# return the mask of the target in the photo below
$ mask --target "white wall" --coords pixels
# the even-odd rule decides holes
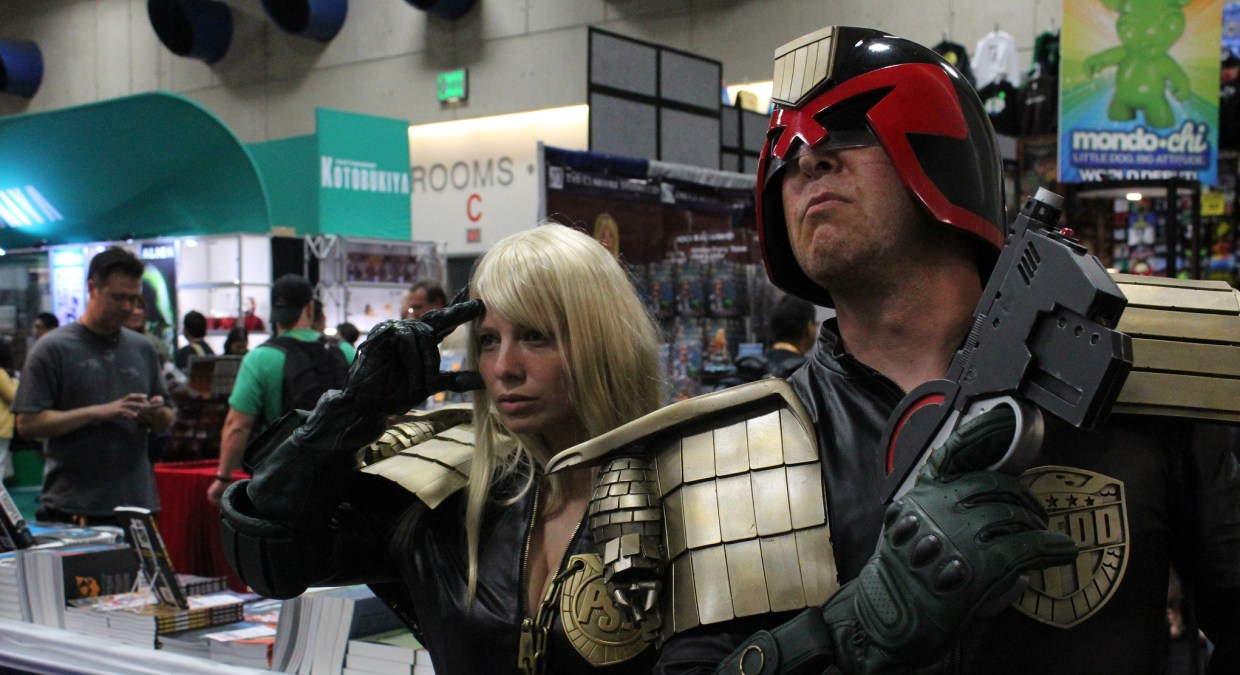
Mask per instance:
[[[264,16],[259,0],[226,0],[234,8],[235,34],[228,55],[212,66],[171,54],[157,39],[147,17],[146,0],[0,0],[0,38],[36,40],[46,61],[43,86],[31,101],[0,94],[0,114],[49,110],[158,89],[184,94],[212,110],[246,143],[313,133],[315,107],[328,107],[427,123],[585,103],[587,25],[722,60],[726,83],[770,80],[774,48],[787,41],[830,23],[873,26],[932,46],[946,36],[969,47],[996,24],[1015,36],[1028,62],[1035,34],[1060,25],[1060,0],[938,0],[910,2],[906,0],[480,0],[467,16],[454,22],[431,17],[401,0],[351,0],[344,28],[327,46],[283,33]],[[435,74],[462,67],[470,70],[470,100],[458,108],[443,108],[435,99]]]

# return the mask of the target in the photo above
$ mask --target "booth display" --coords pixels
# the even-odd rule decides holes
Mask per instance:
[[[267,339],[272,273],[271,236],[262,234],[239,233],[186,238],[177,241],[177,317],[194,309],[207,318],[207,341],[216,354],[222,354],[224,341],[230,329],[239,324],[247,330],[250,348],[257,346]]]
[[[1106,181],[1068,185],[1070,212],[1076,214],[1070,224],[1076,235],[1109,267],[1121,272],[1149,276],[1196,279],[1203,279],[1202,230],[1200,208],[1200,185],[1194,181],[1181,179],[1139,181]]]
[[[584,229],[616,254],[629,267],[636,288],[662,326],[665,341],[661,354],[677,400],[709,391],[734,370],[734,359],[766,340],[766,318],[778,295],[763,269],[754,218],[754,176],[616,156],[543,147],[544,210],[547,217]]]
[[[400,318],[402,298],[412,284],[421,279],[431,279],[443,284],[446,280],[446,265],[442,243],[355,238],[326,235],[306,238],[307,266],[312,259],[318,259],[319,291],[329,328],[346,321],[355,325],[363,335],[381,321]]]

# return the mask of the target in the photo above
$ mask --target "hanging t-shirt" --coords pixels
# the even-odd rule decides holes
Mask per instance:
[[[1019,87],[1022,81],[1022,69],[1019,64],[1016,41],[1012,35],[1000,29],[989,33],[978,41],[972,61],[972,66],[978,89],[982,88],[1004,77],[1014,86]]]
[[[945,40],[933,47],[933,51],[943,56],[945,60],[959,71],[971,85],[976,86],[976,81],[970,63],[968,52],[964,46],[954,42]]]
[[[1058,78],[1052,75],[1043,74],[1029,79],[1020,90],[1018,135],[1042,135],[1056,133],[1058,118]]]
[[[1060,34],[1047,31],[1040,34],[1035,38],[1033,65],[1031,72],[1031,78],[1040,75],[1046,75],[1057,77],[1059,72],[1060,46]]]
[[[1019,91],[1012,83],[1005,79],[1000,79],[981,88],[978,93],[996,133],[1012,136],[1019,135],[1020,113],[1020,98]]]

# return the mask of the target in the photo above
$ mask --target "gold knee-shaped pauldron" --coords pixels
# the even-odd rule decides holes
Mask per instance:
[[[592,531],[603,558],[609,593],[619,594],[630,607],[650,608],[646,616],[630,615],[650,630],[661,617],[660,640],[693,627],[747,616],[819,606],[838,588],[817,449],[808,414],[790,386],[782,380],[765,380],[676,403],[555,456],[548,465],[549,472],[580,464],[599,464],[601,469],[590,511]]]

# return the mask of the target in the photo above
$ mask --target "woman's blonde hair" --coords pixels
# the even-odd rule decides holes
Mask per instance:
[[[537,330],[554,339],[562,359],[576,415],[592,438],[658,408],[664,392],[658,357],[659,332],[636,293],[627,274],[615,257],[589,235],[562,225],[550,223],[512,235],[496,243],[480,260],[471,279],[470,296],[483,301],[486,312],[496,312],[510,322]],[[544,466],[551,454],[538,437],[510,434],[501,422],[486,390],[474,392],[474,422],[476,441],[469,486],[466,525],[469,560],[469,596],[475,594],[481,521],[494,485],[523,466]],[[478,369],[477,319],[471,326],[466,367]],[[551,500],[558,494],[558,483],[551,482]]]

